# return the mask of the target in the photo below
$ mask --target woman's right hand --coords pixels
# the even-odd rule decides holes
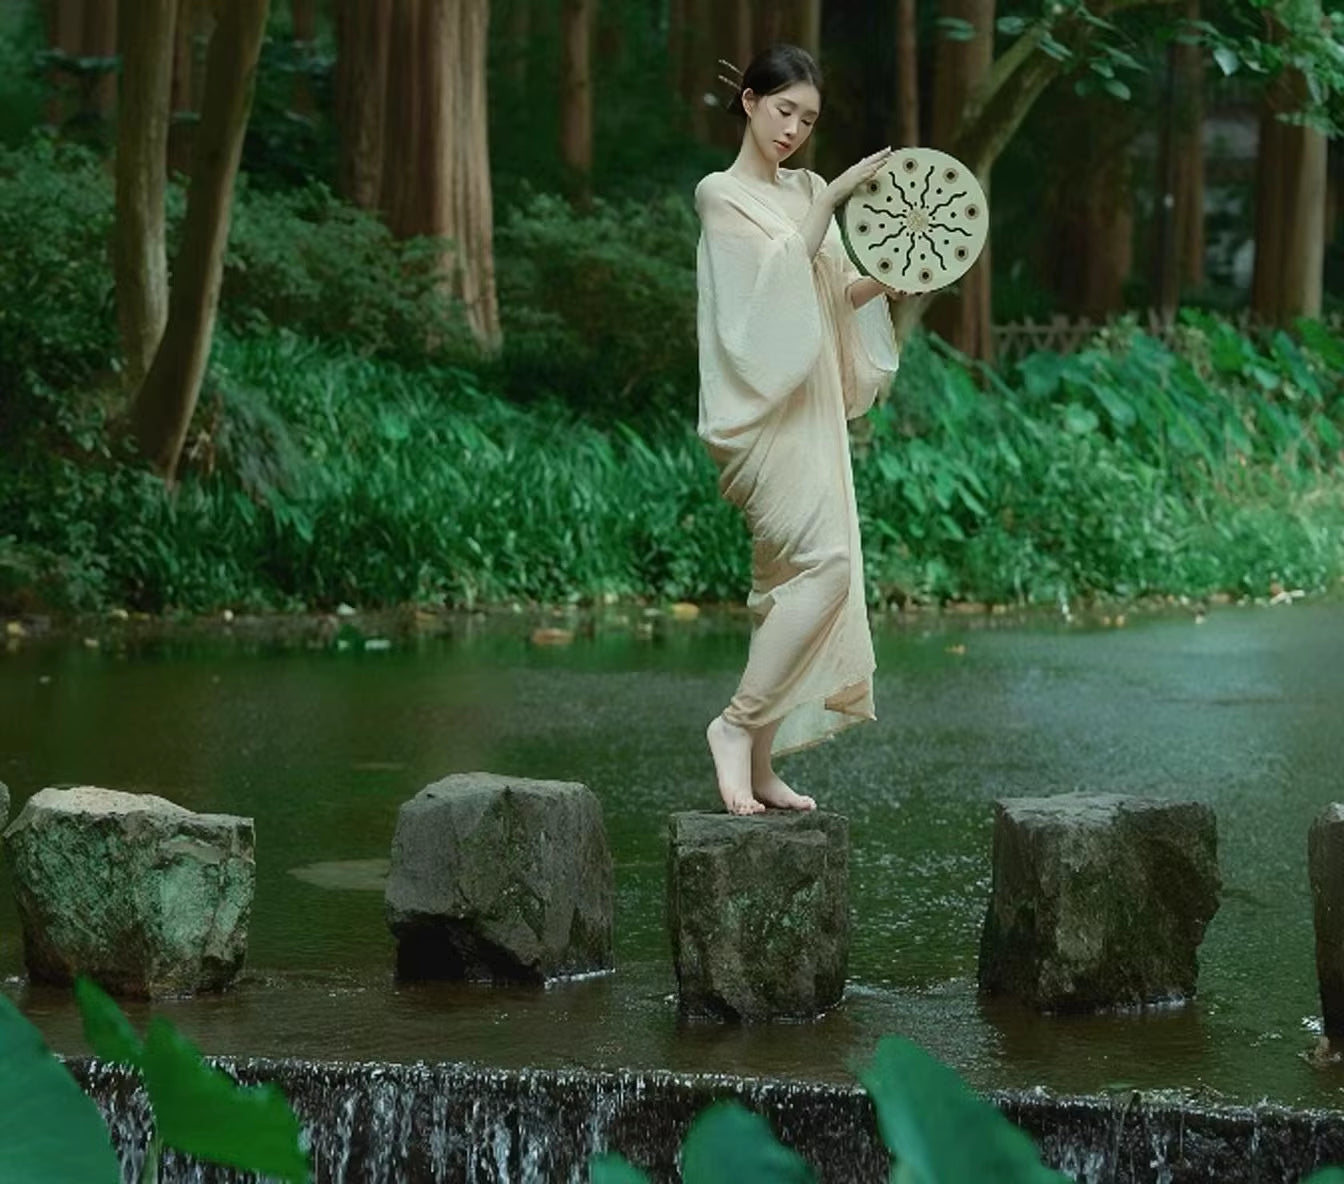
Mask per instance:
[[[873,177],[889,159],[893,151],[892,147],[887,147],[862,159],[830,182],[826,189],[826,194],[833,209],[848,197],[856,188]]]

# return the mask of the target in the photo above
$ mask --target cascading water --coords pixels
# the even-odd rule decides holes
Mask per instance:
[[[888,1157],[879,1140],[872,1105],[862,1090],[831,1085],[664,1073],[488,1069],[456,1065],[327,1064],[301,1061],[214,1061],[243,1083],[274,1082],[284,1090],[309,1133],[316,1184],[587,1184],[589,1159],[600,1151],[617,1150],[661,1181],[677,1180],[677,1149],[693,1117],[714,1099],[735,1098],[767,1117],[778,1136],[818,1168],[822,1180],[839,1184],[879,1184],[888,1178]],[[1083,1184],[1272,1184],[1290,1184],[1324,1163],[1344,1163],[1344,1113],[1272,1107],[1220,1107],[1132,1094],[1112,1098],[1062,1097],[1034,1091],[990,1094],[991,1101],[1037,1141],[1047,1162]],[[68,1063],[107,1120],[128,1184],[136,1181],[149,1132],[144,1095],[128,1071],[85,1059]],[[169,1154],[161,1165],[162,1184],[222,1184],[254,1178]]]

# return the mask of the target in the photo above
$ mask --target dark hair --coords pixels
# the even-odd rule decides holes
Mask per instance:
[[[821,93],[823,86],[822,74],[815,60],[806,50],[792,44],[777,44],[758,54],[742,74],[739,88],[727,108],[728,112],[744,120],[748,117],[742,103],[742,93],[749,88],[757,97],[774,94],[798,83],[811,83]]]

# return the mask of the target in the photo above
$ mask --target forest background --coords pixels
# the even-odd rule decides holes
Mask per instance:
[[[749,583],[749,542],[695,436],[695,181],[732,160],[739,138],[719,75],[777,39],[811,48],[827,75],[825,109],[804,163],[829,177],[882,144],[930,143],[971,164],[991,195],[991,246],[955,290],[899,306],[903,369],[853,439],[869,598],[876,607],[959,601],[1005,604],[1180,595],[1258,598],[1336,587],[1344,573],[1344,238],[1341,234],[1344,8],[1302,0],[485,0],[0,0],[0,612],[298,611],[360,606],[742,601]]]

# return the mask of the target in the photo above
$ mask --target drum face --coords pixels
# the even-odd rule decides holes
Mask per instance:
[[[983,249],[988,229],[987,203],[982,188],[971,170],[949,155],[927,147],[899,149],[877,175],[854,191],[841,210],[840,225],[846,248],[859,270],[896,290],[913,293],[933,291],[953,283],[969,269]]]

